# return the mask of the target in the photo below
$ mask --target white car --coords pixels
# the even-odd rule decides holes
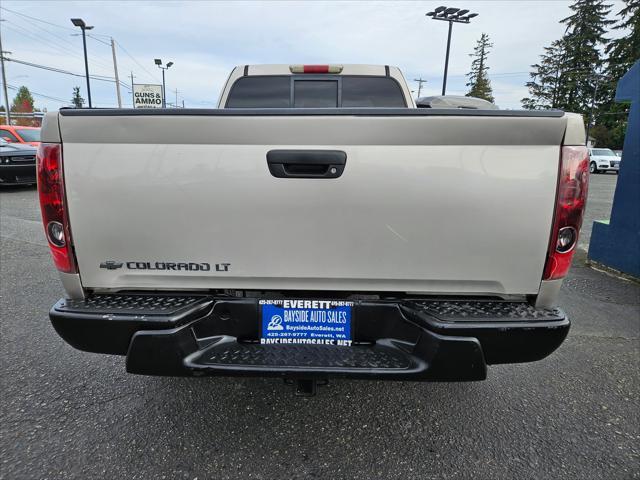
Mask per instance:
[[[604,148],[589,148],[590,168],[590,173],[599,173],[611,171],[617,174],[619,170],[621,158],[610,149]]]

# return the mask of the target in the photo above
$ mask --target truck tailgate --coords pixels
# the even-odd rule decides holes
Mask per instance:
[[[157,114],[111,110],[86,112],[62,110],[59,120],[63,150],[66,191],[73,242],[83,286],[96,289],[205,289],[389,291],[472,294],[534,294],[538,292],[552,223],[560,150],[567,119],[557,112],[541,115],[464,112],[389,111],[383,114],[365,111],[284,111],[280,112],[192,111]],[[336,150],[346,152],[346,165],[340,178],[276,178],[268,171],[267,151],[286,150]]]

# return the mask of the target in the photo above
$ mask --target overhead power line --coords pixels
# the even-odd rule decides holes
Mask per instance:
[[[58,73],[69,75],[77,77],[85,78],[85,74],[79,74],[68,71],[54,67],[47,66],[24,61],[13,58],[5,57],[4,58],[5,61],[15,62],[16,63]],[[90,75],[90,78],[95,80],[108,82],[115,83],[115,79],[112,77],[103,76],[99,75]],[[118,82],[123,86],[128,88],[128,85],[123,82]]]
[[[76,33],[75,29],[57,24],[38,18],[1,6],[0,9],[22,17],[66,31]],[[62,43],[51,42],[62,50],[69,48],[74,49],[77,47],[66,38],[56,33],[49,31],[38,25],[34,25],[43,31],[58,39],[57,42],[63,41],[67,44],[63,46]],[[151,77],[154,81],[159,81],[157,76],[148,69],[132,56],[125,47],[121,43],[116,41],[116,43],[130,59]],[[90,63],[96,63],[106,70],[110,70],[113,67],[106,61],[99,60],[93,57]],[[89,37],[106,45],[110,44],[96,37],[101,36],[106,38],[110,38],[110,36],[93,32]],[[83,57],[73,49],[69,53],[77,57]],[[24,27],[12,22],[16,26],[18,26],[26,30]]]
[[[32,90],[28,91],[33,95],[41,97],[67,104],[72,102],[66,100],[39,93]],[[14,86],[16,85],[7,84],[7,87],[12,90],[19,90],[20,87]]]
[[[0,7],[0,9],[4,10],[17,15],[33,20],[53,26],[62,29],[70,31],[75,32],[75,29],[74,29],[49,22],[38,18],[27,15],[23,13],[12,10],[5,7]]]
[[[86,35],[94,40],[104,44],[108,46],[112,46],[111,45],[109,42],[102,40],[98,38],[94,35],[90,34],[86,34]]]
[[[6,19],[4,20],[9,24],[4,27],[27,38],[38,42],[39,46],[43,46],[51,48],[53,47],[63,53],[74,56],[79,56],[77,53],[67,46],[48,39],[45,43],[40,35],[32,30],[30,30],[10,20]]]
[[[123,51],[130,58],[142,69],[149,75],[154,79],[157,80],[158,78],[132,56],[124,47],[120,42],[116,41],[116,43]]]
[[[8,24],[4,27],[14,32],[36,42],[38,46],[50,49],[68,56],[79,59],[83,59],[82,54],[78,51],[78,46],[66,39],[36,24],[26,27],[9,19],[5,19]],[[101,69],[109,70],[112,68],[104,61],[93,57],[92,63],[97,64]],[[47,34],[52,36],[43,39],[43,34]],[[37,32],[33,27],[38,28]]]

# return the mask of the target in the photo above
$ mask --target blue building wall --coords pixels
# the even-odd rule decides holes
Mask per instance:
[[[589,259],[634,276],[640,278],[640,61],[637,61],[631,69],[619,81],[616,92],[616,102],[631,102],[621,164],[609,223],[598,221],[594,222],[588,255]]]

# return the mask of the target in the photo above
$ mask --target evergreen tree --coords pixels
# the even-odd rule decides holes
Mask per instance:
[[[471,66],[471,70],[467,75],[469,82],[465,85],[471,88],[466,96],[481,98],[494,103],[491,84],[487,74],[489,68],[487,65],[487,58],[490,48],[494,46],[489,40],[489,36],[483,33],[478,41],[473,54],[469,54],[473,59]]]
[[[608,41],[604,36],[607,26],[614,22],[606,18],[611,10],[611,5],[605,4],[605,0],[577,0],[570,8],[574,14],[560,21],[568,26],[569,32],[565,38],[566,54],[561,71],[562,83],[562,97],[558,99],[559,107],[567,111],[588,114],[596,91],[596,83],[600,81],[597,75],[602,72],[604,64],[602,53],[602,48]]]
[[[25,86],[21,86],[13,100],[10,110],[17,113],[32,113],[34,110],[34,101],[29,89]],[[16,118],[16,125],[29,126],[34,122],[29,118]]]
[[[27,112],[25,113],[33,112],[34,104],[34,100],[29,90],[26,86],[21,86],[18,91],[12,102],[11,111],[18,112]]]
[[[531,96],[521,100],[524,109],[544,109],[557,108],[558,99],[562,98],[561,89],[560,73],[563,60],[565,56],[565,44],[564,39],[555,41],[548,47],[544,47],[545,53],[541,57],[540,63],[531,66],[535,70],[530,74],[531,80],[526,83]]]
[[[531,96],[523,100],[523,107],[528,108],[556,108],[588,115],[596,90],[596,85],[599,80],[598,74],[602,72],[604,65],[602,49],[608,42],[604,35],[608,26],[613,22],[607,18],[612,8],[602,0],[577,0],[571,5],[572,15],[560,21],[568,27],[563,38],[546,48],[540,64],[533,65],[532,80],[527,83]],[[597,102],[603,95],[599,95]]]
[[[81,98],[80,91],[80,87],[74,87],[73,90],[73,96],[71,100],[72,105],[76,108],[83,108],[83,103],[84,105],[85,101],[82,96]]]
[[[606,48],[606,53],[608,54],[607,65],[607,75],[614,77],[619,78],[625,74],[633,65],[636,61],[640,60],[640,1],[636,0],[624,0],[625,6],[618,14],[618,23],[612,28],[615,30],[626,29],[630,30],[627,36],[610,41]]]
[[[627,117],[629,106],[624,104],[615,102],[615,92],[618,81],[633,65],[640,57],[640,2],[636,0],[625,0],[625,6],[618,14],[618,22],[613,28],[617,30],[624,29],[630,32],[625,36],[611,41],[607,46],[605,51],[607,55],[605,77],[601,85],[603,100],[595,116],[595,123],[600,128],[593,128],[594,136],[597,140],[599,145],[607,146],[617,149],[623,148]]]

